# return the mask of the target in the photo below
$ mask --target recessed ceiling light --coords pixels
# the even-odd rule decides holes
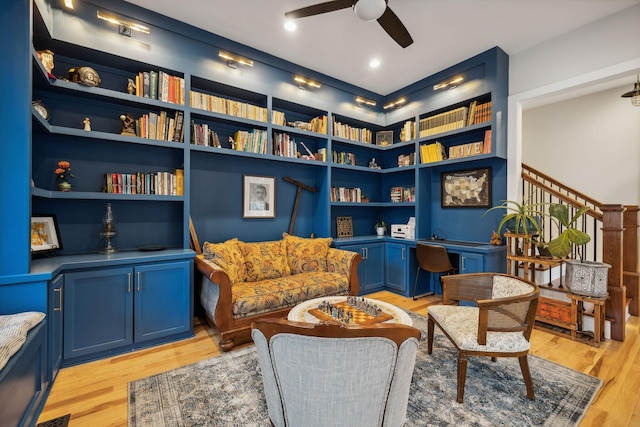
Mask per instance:
[[[284,27],[286,30],[291,32],[296,30],[297,29],[297,25],[294,21],[290,20],[287,20],[284,25]]]
[[[379,59],[375,58],[369,62],[369,66],[372,68],[376,68],[380,66],[381,63]]]

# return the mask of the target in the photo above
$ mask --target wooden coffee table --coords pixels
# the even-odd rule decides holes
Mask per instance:
[[[317,298],[305,301],[295,306],[288,314],[288,320],[312,323],[319,323],[320,319],[309,312],[310,310],[315,309],[323,302],[334,304],[345,303],[347,296],[333,296],[331,297],[325,297]],[[397,323],[412,326],[412,321],[409,315],[402,309],[391,304],[381,301],[369,298],[365,298],[365,300],[380,307],[384,313],[391,317],[383,323]]]

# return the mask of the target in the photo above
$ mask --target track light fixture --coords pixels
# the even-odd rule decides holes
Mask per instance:
[[[218,56],[222,58],[227,60],[227,65],[231,68],[237,68],[237,64],[240,64],[253,67],[253,60],[221,50],[220,49]]]
[[[147,27],[138,23],[131,21],[127,21],[113,15],[107,14],[103,12],[98,10],[97,15],[98,19],[104,20],[111,23],[115,24],[119,26],[119,34],[126,36],[131,36],[131,30],[141,32],[146,34],[150,34],[150,29]]]
[[[631,98],[631,102],[633,106],[638,107],[640,107],[640,74],[638,74],[638,79],[636,83],[634,85],[634,89],[621,95],[621,97],[626,98]]]
[[[453,88],[455,87],[465,79],[461,76],[458,76],[452,79],[452,80],[440,83],[433,86],[433,90],[438,90],[446,88]]]
[[[388,109],[396,107],[405,103],[407,98],[403,97],[396,100],[383,105],[383,109]]]
[[[319,88],[321,87],[320,83],[307,79],[303,77],[299,76],[295,75],[297,76],[294,76],[294,81],[298,82],[298,87],[303,90],[306,89],[305,85],[311,87],[315,88]]]
[[[358,96],[355,99],[356,102],[358,106],[366,105],[370,106],[374,106],[376,105],[376,101],[375,101]]]

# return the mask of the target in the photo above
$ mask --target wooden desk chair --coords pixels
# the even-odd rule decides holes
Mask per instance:
[[[447,276],[443,276],[443,305],[428,306],[428,353],[432,354],[434,325],[438,326],[458,350],[457,375],[457,402],[463,403],[468,356],[490,356],[494,362],[497,357],[518,357],[529,400],[535,400],[533,384],[528,364],[529,339],[533,328],[538,304],[539,290],[537,285],[528,280],[504,274],[492,273],[474,273]],[[460,301],[468,301],[475,302],[477,306],[459,306]]]
[[[442,274],[453,274],[457,273],[457,269],[451,264],[448,252],[444,246],[416,243],[416,259],[418,264],[415,281],[414,280],[413,299],[415,300],[420,297],[434,294],[436,290],[435,287],[440,280]],[[434,292],[428,292],[417,296],[415,295],[420,271],[424,270],[438,275],[434,285]]]
[[[258,353],[269,415],[272,425],[277,427],[290,426],[320,427],[341,426],[401,426],[405,423],[410,388],[416,356],[420,331],[407,325],[391,324],[381,324],[347,327],[335,324],[314,324],[278,319],[262,319],[252,323],[252,336]]]

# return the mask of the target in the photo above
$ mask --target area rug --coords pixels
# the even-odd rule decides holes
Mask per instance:
[[[416,327],[423,332],[419,348],[410,391],[406,426],[577,426],[602,384],[601,380],[531,355],[529,359],[536,397],[534,402],[526,398],[525,387],[517,359],[501,358],[495,363],[484,357],[469,357],[464,404],[456,403],[456,353],[454,348],[441,333],[435,333],[433,355],[427,355],[426,330],[426,317],[410,313]],[[263,393],[262,379],[255,347],[251,346],[161,374],[129,383],[129,426],[177,427],[221,426],[266,427],[270,425]]]

